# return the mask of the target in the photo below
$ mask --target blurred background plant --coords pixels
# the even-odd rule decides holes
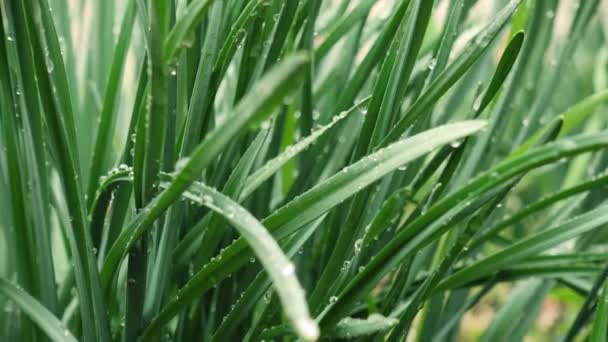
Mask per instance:
[[[293,0],[106,0],[0,0],[0,308],[0,341],[150,341],[230,341],[348,339],[367,341],[606,341],[608,330],[608,211],[606,207],[608,59],[608,0]]]

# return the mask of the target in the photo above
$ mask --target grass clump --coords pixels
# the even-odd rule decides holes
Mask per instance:
[[[466,0],[298,0],[176,0],[170,1],[0,0],[0,299],[0,340],[107,341],[230,341],[346,339],[400,341],[455,341],[468,334],[461,322],[499,288],[508,290],[478,340],[516,340],[539,335],[535,322],[547,300],[566,292],[573,303],[545,338],[605,340],[608,328],[606,232],[608,213],[605,198],[608,134],[604,114],[608,97],[608,27],[603,20],[608,7],[600,1]]]

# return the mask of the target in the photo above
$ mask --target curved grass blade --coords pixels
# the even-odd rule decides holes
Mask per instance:
[[[276,22],[273,26],[272,31],[269,35],[267,42],[263,43],[265,46],[261,57],[257,62],[254,79],[258,79],[260,74],[264,72],[279,60],[280,56],[288,48],[288,44],[292,43],[287,39],[291,39],[293,34],[292,29],[297,29],[294,24],[293,21],[300,3],[288,2],[282,5],[280,12],[273,15],[272,20]]]
[[[608,212],[606,205],[601,207],[555,227],[547,229],[532,235],[457,272],[447,278],[438,286],[437,291],[441,291],[447,289],[457,287],[475,278],[489,274],[500,267],[533,255],[543,251],[558,244],[578,236],[608,223]]]
[[[462,317],[466,312],[472,308],[483,299],[488,292],[496,285],[496,281],[493,279],[491,279],[484,284],[482,289],[469,299],[461,306],[459,308],[441,328],[438,332],[434,334],[432,342],[439,342],[444,341],[449,335],[455,327],[461,321]]]
[[[440,40],[433,53],[433,59],[429,62],[434,63],[434,67],[429,71],[426,77],[424,87],[428,86],[445,68],[449,60],[450,55],[454,48],[454,45],[458,36],[458,30],[465,20],[465,0],[454,0],[449,2],[449,5],[445,25],[443,28]],[[433,64],[430,65],[432,68]]]
[[[601,271],[606,261],[606,256],[600,254],[590,253],[567,253],[569,254],[541,255],[529,258],[523,261],[497,269],[497,274],[492,277],[502,282],[511,279],[515,279],[533,276],[543,276],[549,278],[553,278],[565,275],[573,275],[577,274],[584,275],[594,275]]]
[[[575,128],[591,114],[599,105],[608,100],[608,89],[590,96],[582,100],[565,111],[539,130],[522,144],[516,150],[511,153],[510,158],[520,155],[532,147],[543,135],[554,134],[559,137],[565,136]]]
[[[209,250],[213,250],[223,235],[224,229],[220,218],[212,215],[203,218],[187,233],[179,244],[177,244],[173,250],[173,255],[174,263],[178,268],[187,265],[195,254],[200,251],[201,242],[206,241],[205,245]],[[250,145],[230,175],[222,191],[222,193],[231,198],[238,198],[239,194],[246,185],[246,177],[250,172],[253,165],[270,133],[270,129],[262,130]],[[205,254],[212,255],[211,251]]]
[[[319,332],[316,322],[310,318],[304,292],[295,275],[295,266],[283,253],[273,237],[259,221],[245,209],[227,197],[212,189],[200,183],[194,183],[190,189],[195,191],[194,195],[190,192],[184,193],[185,197],[211,209],[223,217],[235,227],[247,242],[268,273],[280,298],[287,316],[300,337],[307,341],[313,341],[318,338]],[[145,332],[141,339],[145,341],[149,336]]]
[[[548,141],[553,140],[559,135],[562,129],[564,121],[564,116],[558,116],[546,125],[540,129],[533,135],[508,156],[509,159],[513,159],[523,154],[535,146],[538,145],[544,141]]]
[[[132,35],[135,19],[135,0],[129,0],[113,58],[111,67],[106,86],[105,95],[99,120],[98,130],[93,153],[92,153],[88,177],[88,206],[90,207],[96,190],[99,183],[99,176],[103,173],[109,159],[110,138],[114,132],[113,128],[115,123],[115,119],[114,114],[120,88],[120,81],[126,61],[126,56]]]
[[[232,139],[256,121],[260,121],[270,115],[272,110],[297,83],[299,76],[308,62],[308,57],[299,54],[291,57],[270,71],[242,100],[224,122],[216,127],[194,150],[183,167],[176,171],[176,176],[169,187],[152,200],[133,220],[130,224],[120,235],[110,250],[102,267],[101,278],[103,288],[107,290],[120,262],[132,245],[171,204],[178,199],[183,191],[198,178],[201,171],[206,168]]]
[[[430,152],[437,147],[462,138],[478,131],[485,127],[485,122],[479,120],[460,122],[442,126],[395,143],[364,158],[313,188],[276,211],[262,222],[273,234],[277,241],[295,232],[305,224],[320,216],[335,206],[385,175],[406,163]],[[159,315],[153,320],[148,328],[147,334],[151,334],[167,322],[180,310],[215,284],[246,263],[250,255],[245,242],[241,239],[225,249],[214,261],[207,264],[182,288],[174,301],[165,306]]]
[[[591,114],[592,114],[595,109],[603,103],[608,102],[608,89],[602,91],[587,97],[576,104],[561,114],[565,120],[559,136],[563,136],[567,134],[575,128]]]
[[[165,64],[163,60],[163,42],[167,34],[171,11],[170,4],[162,1],[147,1],[148,16],[147,35],[147,42],[148,73],[150,89],[146,102],[144,115],[139,118],[139,122],[143,122],[143,130],[137,130],[136,139],[143,142],[137,152],[142,154],[137,155],[138,164],[136,169],[138,180],[135,184],[134,192],[141,200],[136,202],[137,209],[148,204],[157,192],[156,184],[165,159],[173,158],[164,152],[168,149],[173,151],[171,135],[171,129],[174,125],[169,110],[169,98],[172,96],[168,90],[169,84],[169,73],[173,74]],[[134,241],[134,248],[129,251],[127,274],[128,280],[126,288],[126,308],[122,336],[125,341],[134,340],[141,329],[143,324],[143,309],[147,276],[148,253],[147,248],[151,242],[148,236]]]
[[[7,257],[11,256],[15,259],[11,270],[6,271],[16,274],[18,282],[28,291],[34,291],[36,285],[31,270],[35,270],[35,260],[31,255],[31,243],[28,238],[28,220],[25,193],[25,188],[27,171],[24,164],[20,147],[18,115],[14,115],[13,111],[19,111],[20,107],[15,108],[13,99],[14,89],[10,81],[11,77],[15,77],[16,70],[11,73],[8,63],[10,54],[4,37],[12,37],[10,32],[6,33],[4,28],[5,14],[1,12],[0,23],[0,35],[4,38],[0,39],[0,73],[6,76],[0,80],[0,93],[1,143],[3,152],[0,156],[2,164],[2,183],[6,183],[5,188],[7,196],[2,200],[8,204],[4,209],[5,217],[4,224],[12,224],[22,229],[21,234],[3,225],[3,230],[8,238],[10,232],[12,242],[16,248]],[[38,333],[33,331],[31,323],[23,322],[17,326],[24,331],[23,338],[33,338]],[[5,317],[10,318],[8,312]],[[3,248],[9,252],[11,249]]]
[[[515,141],[515,146],[519,145],[526,137],[530,130],[535,129],[540,116],[545,110],[559,83],[559,78],[568,63],[570,62],[582,35],[583,35],[587,26],[591,21],[591,19],[596,12],[598,6],[599,0],[591,0],[583,3],[579,6],[577,6],[575,15],[568,32],[568,37],[565,41],[563,49],[559,53],[555,66],[551,68],[546,80],[537,92],[534,102],[527,117],[529,125],[524,125],[520,131]]]
[[[340,295],[334,305],[330,306],[321,319],[322,330],[336,323],[341,315],[350,307],[345,303],[353,303],[401,261],[432,241],[452,227],[442,220],[436,221],[448,212],[461,211],[471,204],[471,200],[532,169],[555,161],[588,151],[604,148],[608,145],[608,133],[597,134],[568,139],[549,144],[531,151],[513,160],[507,160],[470,181],[467,185],[440,200],[425,213],[402,229],[370,262],[365,269],[359,272]],[[452,216],[447,220],[454,220]]]
[[[52,340],[56,342],[77,342],[78,340],[63,325],[55,316],[26,292],[10,283],[4,279],[0,278],[0,292],[15,302],[31,320],[35,322],[48,336]]]
[[[284,152],[268,162],[262,167],[249,176],[245,181],[245,185],[240,196],[240,202],[246,198],[270,177],[280,169],[287,162],[314,143],[329,130],[339,122],[343,120],[354,112],[356,112],[368,103],[369,98],[360,102],[348,111],[335,116],[332,122],[315,130],[308,136],[302,139],[295,144],[287,147]]]
[[[218,342],[227,341],[234,337],[238,324],[247,317],[250,312],[254,309],[255,304],[265,293],[271,284],[271,280],[261,271],[253,281],[242,294],[242,295],[234,305],[228,315],[223,319],[221,324],[215,332],[212,338],[211,342]],[[302,247],[309,239],[323,221],[326,216],[322,216],[311,223],[304,229],[305,233],[298,237],[289,241],[284,248],[288,257],[292,258]]]
[[[102,221],[110,204],[110,200],[112,193],[120,183],[132,182],[133,178],[132,169],[121,163],[117,169],[113,169],[106,175],[99,177],[99,186],[96,190],[91,200],[90,212],[89,217],[89,222]],[[93,241],[100,242],[101,240],[101,231],[93,232]]]
[[[453,243],[444,247],[439,245],[436,254],[436,258],[441,258],[437,262],[433,262],[433,269],[431,273],[418,288],[408,303],[406,309],[400,317],[399,325],[392,332],[388,339],[391,342],[396,341],[405,340],[417,313],[428,298],[441,279],[444,278],[453,265],[467,249],[471,239],[476,233],[490,214],[494,210],[496,203],[501,201],[510,189],[505,189],[495,196],[469,220],[461,233],[447,236],[452,237]],[[431,311],[426,311],[423,316],[429,312]]]
[[[214,72],[213,79],[215,88],[219,86],[220,80],[227,70],[231,60],[235,53],[238,47],[246,37],[247,35],[246,27],[248,27],[251,21],[256,17],[255,13],[263,6],[265,0],[255,0],[247,3],[246,7],[242,11],[232,26],[225,42],[219,52],[213,71]]]
[[[608,175],[604,175],[564,190],[560,191],[541,200],[519,211],[508,218],[497,223],[491,227],[481,232],[479,236],[472,241],[471,248],[473,249],[479,246],[494,236],[495,236],[503,229],[533,214],[538,211],[543,209],[555,203],[581,193],[605,187],[608,183]]]

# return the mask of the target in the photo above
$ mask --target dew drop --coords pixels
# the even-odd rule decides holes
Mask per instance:
[[[177,169],[175,170],[180,170],[184,168],[187,164],[189,160],[189,158],[180,158],[177,162],[175,168]]]
[[[450,143],[450,146],[453,148],[457,148],[461,146],[462,142],[461,140],[459,141],[454,141]]]
[[[282,270],[281,272],[283,276],[288,277],[286,276],[291,276],[294,272],[295,271],[295,267],[292,263],[288,263]]]
[[[52,60],[48,55],[47,58],[46,57],[45,62],[47,70],[48,73],[52,73],[54,69],[54,64]]]
[[[363,242],[363,239],[357,239],[354,244],[355,253],[359,253],[361,251]]]

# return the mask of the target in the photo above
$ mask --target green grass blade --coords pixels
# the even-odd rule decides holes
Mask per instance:
[[[504,340],[510,338],[518,323],[522,318],[529,314],[529,306],[535,296],[542,297],[543,281],[533,280],[523,283],[514,289],[506,303],[497,314],[491,324],[481,337],[480,341],[486,342]]]
[[[4,279],[0,278],[0,292],[15,302],[28,316],[33,321],[43,330],[52,341],[59,342],[74,342],[78,341],[51,312],[34,299],[26,292],[10,283]]]
[[[216,246],[221,238],[224,231],[222,221],[217,215],[204,216],[195,227],[191,229],[173,251],[173,257],[177,266],[182,267],[188,264],[196,253],[204,254],[204,261],[211,257],[213,253],[211,248],[207,251],[201,251],[200,246],[204,239],[206,247]],[[233,199],[237,199],[242,190],[248,184],[246,180],[249,173],[265,142],[268,138],[269,130],[263,130],[258,135],[241,158],[229,177],[222,191],[223,194]]]
[[[297,78],[309,60],[304,55],[295,55],[270,71],[248,95],[240,103],[226,121],[212,132],[196,147],[184,166],[178,170],[175,178],[169,187],[160,194],[133,220],[128,228],[122,232],[108,254],[104,263],[101,274],[102,281],[104,288],[108,289],[112,277],[120,262],[137,238],[143,234],[150,226],[181,194],[193,182],[198,178],[200,172],[217,156],[233,137],[246,129],[255,122],[262,120],[271,114],[270,112],[297,82]]]
[[[333,331],[330,332],[329,335],[336,338],[345,339],[351,339],[380,333],[393,327],[397,324],[398,320],[393,318],[387,317],[377,314],[373,314],[365,319],[347,317],[341,320],[336,326]]]
[[[504,8],[490,24],[475,37],[473,41],[437,78],[428,88],[407,111],[391,129],[383,139],[380,146],[386,145],[387,143],[396,139],[413,123],[417,120],[424,110],[437,101],[473,64],[484,52],[495,38],[511,16],[519,4],[519,0],[513,0]]]
[[[602,339],[608,333],[602,316],[608,239],[605,191],[608,184],[608,118],[600,114],[608,108],[607,6],[602,1],[466,0],[126,0],[39,0],[0,3],[0,98],[0,209],[0,278],[18,287],[62,323],[75,339],[87,341],[189,340],[337,340],[441,342],[478,336],[485,340],[564,339]],[[0,290],[0,341],[50,340],[36,321]],[[548,299],[573,312],[546,330],[534,325]],[[468,322],[490,301],[496,314],[494,323],[477,329]],[[506,292],[520,284],[531,284],[508,299]]]
[[[604,90],[585,98],[561,114],[564,119],[564,124],[559,136],[566,135],[579,125],[598,107],[602,104],[608,101],[608,90]]]
[[[158,50],[163,56],[162,63],[166,66],[168,66],[175,63],[177,56],[181,49],[190,45],[185,42],[189,39],[188,36],[194,28],[200,21],[214,0],[196,0],[189,3],[183,11],[183,16],[177,19],[176,23],[168,34],[163,43],[162,48]]]
[[[600,227],[608,222],[608,214],[605,214],[605,208],[601,207],[597,209],[580,216],[561,225],[544,230],[515,243],[510,246],[475,263],[445,279],[439,287],[438,291],[449,288],[457,287],[470,280],[483,275],[486,275],[502,265],[521,260],[526,257],[539,253],[562,242],[567,241],[584,233]]]
[[[404,23],[408,28],[403,39],[399,43],[399,48],[396,52],[395,61],[393,65],[386,69],[390,75],[385,85],[386,89],[382,94],[382,101],[371,134],[371,138],[367,147],[368,152],[373,147],[377,146],[384,137],[392,121],[394,121],[406,92],[407,86],[429,24],[433,8],[434,1],[430,0],[422,0],[413,4],[411,15],[416,20],[412,24]],[[371,104],[365,120],[373,119],[372,112],[377,110]],[[377,82],[381,83],[382,79]]]
[[[517,59],[523,43],[524,37],[524,31],[518,32],[512,37],[504,51],[499,61],[493,76],[487,89],[479,99],[481,101],[474,103],[474,110],[478,113],[482,112],[491,101],[505,81]]]
[[[382,59],[382,57],[391,46],[391,42],[399,30],[400,24],[406,14],[412,0],[407,0],[401,2],[386,26],[372,46],[364,59],[353,73],[340,97],[336,106],[336,112],[329,114],[328,118],[337,113],[350,107],[361,89],[369,77],[373,69]]]
[[[222,216],[235,227],[247,242],[270,276],[281,300],[284,309],[294,328],[300,337],[308,341],[317,340],[319,332],[316,323],[310,318],[304,292],[301,288],[295,275],[295,266],[283,253],[277,243],[264,226],[245,209],[227,197],[200,183],[196,183],[190,188],[196,191],[196,195],[190,195],[186,192],[186,197],[210,208]],[[148,336],[145,332],[141,339],[146,340]],[[152,331],[153,324],[148,331]]]
[[[129,44],[132,37],[132,33],[135,19],[135,1],[131,0],[128,4],[113,58],[111,67],[106,86],[105,96],[99,120],[99,126],[96,137],[94,151],[91,158],[90,167],[88,177],[89,178],[87,192],[89,207],[93,198],[99,182],[99,178],[107,166],[110,159],[110,141],[115,123],[115,108],[119,93],[120,78],[124,69]]]
[[[608,289],[607,291],[608,286],[605,285],[602,292],[601,296],[598,300],[598,304],[596,312],[596,316],[594,320],[590,338],[588,339],[592,342],[599,342],[604,341],[608,339]]]
[[[314,143],[322,136],[332,129],[338,123],[345,119],[354,112],[358,112],[360,108],[366,105],[368,101],[365,99],[349,110],[335,116],[331,123],[320,127],[315,130],[309,135],[303,138],[296,143],[287,147],[284,152],[266,163],[263,167],[253,173],[244,181],[245,185],[240,196],[240,200],[247,198],[252,192],[280,169],[286,163]]]
[[[555,203],[571,197],[586,191],[605,187],[608,183],[608,174],[591,180],[561,191],[546,197],[537,202],[530,205],[507,218],[486,229],[478,236],[474,240],[471,247],[474,248],[479,246],[485,241],[496,235],[502,230],[513,224],[518,222],[531,215]]]
[[[344,169],[340,172],[273,213],[262,222],[272,233],[278,241],[299,229],[305,224],[318,217],[365,187],[406,163],[432,151],[432,149],[476,132],[484,127],[485,121],[466,121],[436,128],[396,143],[371,155]],[[248,261],[249,256],[244,240],[238,240],[220,254],[214,262],[209,263],[190,280],[180,291],[179,295],[173,302],[169,303],[153,321],[150,325],[157,329],[169,320],[185,305]]]
[[[247,318],[247,313],[254,308],[255,304],[263,297],[265,302],[267,301],[267,290],[271,284],[270,279],[261,271],[253,281],[242,294],[242,295],[234,305],[229,313],[215,332],[212,341],[217,342],[225,341],[234,337],[238,324]],[[286,255],[291,258],[298,252],[309,239],[319,226],[325,217],[324,216],[312,222],[304,229],[307,233],[296,239],[291,240],[283,249],[287,250]],[[249,262],[256,260],[252,258]]]
[[[374,0],[365,0],[358,3],[356,7],[349,11],[348,15],[343,15],[339,20],[331,24],[326,33],[323,41],[315,50],[315,59],[323,59],[334,45],[343,37],[359,22],[369,15],[369,12],[375,2]]]
[[[174,74],[175,70],[171,69],[164,63],[162,53],[162,42],[168,29],[169,6],[161,2],[149,1],[148,7],[149,19],[148,37],[149,41],[149,66],[150,92],[147,100],[149,104],[144,118],[145,136],[141,188],[135,191],[141,194],[143,205],[147,204],[155,194],[154,184],[161,169],[165,144],[166,129],[168,122],[168,84],[167,75]]]
[[[210,113],[206,112],[208,104],[212,97],[209,93],[209,87],[212,81],[213,66],[216,61],[221,37],[220,31],[222,4],[219,2],[212,4],[210,12],[210,20],[204,43],[201,52],[202,55],[200,59],[193,87],[190,101],[184,124],[182,139],[179,153],[180,157],[184,157],[188,155],[196,144],[204,127]]]
[[[78,154],[75,133],[72,103],[60,46],[51,14],[50,7],[46,0],[39,0],[41,19],[39,30],[39,43],[34,48],[35,58],[38,64],[37,69],[39,92],[46,95],[51,94],[50,98],[43,99],[47,124],[49,125],[53,143],[59,153],[59,168],[62,178],[62,185],[65,191],[66,200],[72,224],[69,234],[72,253],[72,260],[77,271],[76,281],[81,297],[81,308],[85,332],[85,337],[93,339],[93,335],[104,342],[110,339],[105,307],[99,281],[99,276],[93,252],[92,240],[87,225],[86,205],[81,187],[83,179],[78,160]],[[48,54],[43,53],[41,44],[45,44]],[[44,63],[49,59],[52,63],[52,69],[49,63]],[[32,12],[32,3],[27,11]]]
[[[459,212],[471,204],[471,199],[492,189],[504,182],[533,168],[573,155],[600,148],[607,143],[608,134],[596,134],[574,140],[570,139],[550,144],[532,151],[514,160],[508,160],[476,178],[462,188],[439,201],[425,213],[402,229],[371,261],[363,271],[358,273],[338,298],[337,303],[330,307],[322,319],[322,329],[328,325],[335,324],[340,314],[348,309],[345,304],[354,301],[404,258],[410,256],[415,252],[432,241],[450,228],[445,221],[435,221],[449,211]],[[431,228],[426,226],[433,223]]]
[[[608,265],[607,263],[595,279],[592,286],[588,292],[587,296],[578,313],[574,321],[568,330],[565,336],[564,340],[574,340],[586,324],[590,318],[598,304],[598,301],[603,299],[600,293],[601,290],[608,277]]]
[[[50,212],[48,202],[48,164],[44,142],[36,138],[43,135],[43,118],[36,93],[35,64],[31,47],[31,39],[36,39],[23,4],[7,4],[4,9],[4,13],[9,34],[15,37],[14,43],[4,45],[9,71],[2,87],[8,87],[9,80],[13,90],[6,89],[5,97],[12,93],[15,113],[14,117],[3,116],[7,129],[20,130],[21,134],[14,136],[13,132],[5,132],[7,139],[18,139],[6,142],[12,151],[9,161],[16,164],[12,169],[19,168],[21,176],[11,172],[11,182],[15,181],[17,187],[25,185],[21,190],[24,194],[23,201],[19,201],[21,196],[14,193],[13,212],[22,210],[26,220],[17,231],[17,235],[22,236],[30,243],[24,252],[30,255],[22,261],[31,263],[30,267],[19,269],[20,277],[23,272],[34,272],[33,283],[25,282],[25,286],[30,290],[53,312],[58,312],[55,278],[49,232],[51,227],[47,219]],[[21,158],[12,154],[18,153]],[[10,115],[8,109],[5,113]]]

